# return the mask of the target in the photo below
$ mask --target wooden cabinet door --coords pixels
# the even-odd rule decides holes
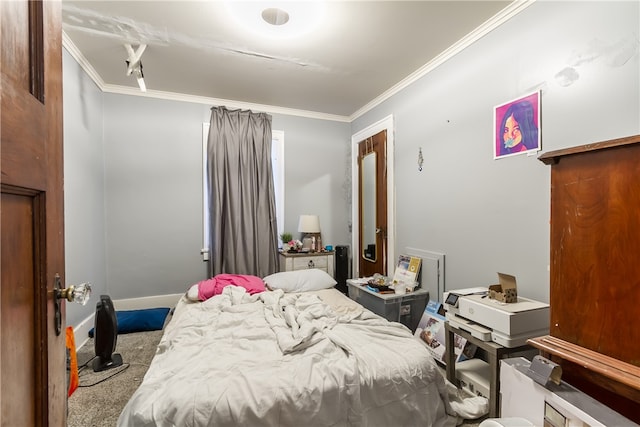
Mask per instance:
[[[635,422],[640,422],[640,330],[637,326],[638,302],[640,298],[640,173],[640,135],[548,152],[540,156],[540,160],[551,166],[550,307],[550,334],[553,339],[540,341],[562,366],[563,380],[595,398]]]

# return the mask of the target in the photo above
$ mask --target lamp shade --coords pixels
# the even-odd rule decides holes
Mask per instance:
[[[298,229],[299,232],[306,233],[320,233],[320,228],[319,217],[316,215],[300,215]]]

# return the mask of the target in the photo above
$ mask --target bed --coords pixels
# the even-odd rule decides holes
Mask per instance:
[[[121,413],[118,423],[119,427],[156,426],[434,426],[455,426],[457,419],[449,404],[444,379],[424,346],[401,324],[388,321],[370,312],[335,289],[287,289],[283,287],[251,294],[242,286],[225,286],[219,294],[202,301],[195,302],[185,294],[180,300],[158,346],[156,354],[141,384]]]

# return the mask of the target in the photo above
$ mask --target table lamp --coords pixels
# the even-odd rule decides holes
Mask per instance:
[[[311,252],[320,251],[321,249],[321,238],[319,218],[317,215],[300,215],[298,228],[298,232],[302,233],[303,251],[307,250]]]

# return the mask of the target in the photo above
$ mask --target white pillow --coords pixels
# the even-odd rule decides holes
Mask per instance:
[[[331,276],[324,271],[319,269],[304,269],[293,271],[281,272],[266,276],[263,280],[270,289],[280,289],[286,292],[304,292],[332,288],[337,282]]]
[[[199,286],[197,282],[196,284],[194,284],[188,289],[187,294],[187,298],[191,301],[199,302]]]

